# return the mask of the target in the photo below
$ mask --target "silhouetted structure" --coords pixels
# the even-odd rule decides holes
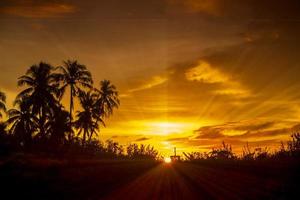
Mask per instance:
[[[172,162],[176,162],[180,161],[180,156],[176,155],[176,147],[174,147],[174,155],[172,156],[170,156]]]

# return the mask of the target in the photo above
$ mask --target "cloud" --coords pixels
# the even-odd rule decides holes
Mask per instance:
[[[186,79],[189,81],[198,81],[203,83],[212,84],[217,83],[215,84],[220,84],[220,88],[216,89],[214,92],[215,94],[226,95],[233,95],[248,96],[250,95],[250,91],[244,88],[243,87],[238,81],[234,80],[231,79],[229,75],[225,73],[220,71],[217,67],[212,67],[211,64],[206,61],[202,60],[200,60],[198,65],[195,66],[189,69],[185,72]]]
[[[176,137],[174,138],[168,138],[167,141],[174,142],[182,142],[187,140],[191,137]]]
[[[200,81],[206,83],[223,83],[228,81],[229,79],[226,74],[224,74],[217,69],[213,68],[212,67],[210,64],[204,61],[200,61],[198,65],[187,70],[185,74],[187,80],[192,81]]]
[[[289,19],[299,17],[299,12],[300,4],[298,0],[242,0],[180,0],[169,0],[169,4],[184,8],[183,12],[184,11],[190,13],[197,13],[204,14],[216,17],[229,17],[235,19],[258,19],[262,20],[269,19]]]
[[[145,141],[151,139],[147,137],[141,137],[137,139],[136,138],[135,142],[140,142]]]
[[[142,81],[145,83],[140,83],[142,84],[134,88],[128,90],[129,93],[135,92],[143,90],[150,89],[156,86],[160,85],[164,83],[168,80],[168,78],[163,76],[155,76],[151,77],[149,80],[145,81]]]
[[[195,139],[213,139],[220,140],[229,139],[248,140],[269,137],[273,137],[278,136],[289,135],[296,131],[300,129],[300,124],[295,124],[289,127],[277,127],[281,122],[276,122],[268,121],[264,122],[252,120],[253,121],[237,122],[231,122],[219,125],[201,127],[193,132],[196,134]]]
[[[64,16],[64,15],[73,13],[77,11],[77,9],[74,5],[66,3],[61,3],[54,1],[11,1],[10,3],[0,6],[0,13],[22,17],[29,18],[51,18]]]
[[[250,123],[242,124],[238,124],[238,125],[233,127],[234,130],[241,131],[256,131],[264,129],[270,128],[275,125],[275,122],[271,121],[270,122],[266,122],[254,124],[253,123],[251,124],[252,123],[248,124]]]
[[[191,149],[195,149],[202,151],[209,151],[213,148],[220,147],[222,142],[223,141],[233,146],[235,153],[241,153],[245,145],[248,144],[250,148],[263,147],[267,147],[270,149],[278,149],[281,142],[285,142],[290,139],[290,136],[292,133],[300,130],[300,126],[297,122],[277,121],[249,120],[250,121],[230,122],[218,125],[206,126],[202,127],[195,131],[193,135],[188,136],[184,137],[173,137],[166,139],[170,144],[188,149],[190,149],[185,151],[191,151]]]
[[[216,16],[220,14],[220,12],[219,1],[217,0],[168,0],[169,4],[173,6],[176,6],[185,8],[185,12],[186,11],[190,13],[196,12],[195,13],[199,12],[207,14]]]

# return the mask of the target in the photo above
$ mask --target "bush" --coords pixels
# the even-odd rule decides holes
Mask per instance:
[[[212,159],[223,159],[221,160],[228,159],[235,159],[236,157],[233,152],[232,149],[231,145],[225,144],[224,140],[222,143],[222,147],[214,149],[213,148],[211,152],[209,152],[209,157],[207,158]]]
[[[132,159],[157,159],[158,157],[158,151],[153,148],[155,147],[148,145],[146,146],[142,144],[140,146],[137,144],[129,144],[127,148],[127,156]]]

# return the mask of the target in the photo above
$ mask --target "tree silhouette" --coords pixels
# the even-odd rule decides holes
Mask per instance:
[[[54,68],[50,65],[46,63],[41,62],[37,65],[33,65],[27,70],[26,74],[20,77],[18,83],[19,86],[26,86],[28,87],[19,94],[16,99],[22,99],[25,95],[28,101],[29,107],[32,111],[32,113],[38,115],[39,123],[38,121],[39,127],[39,131],[38,136],[45,139],[46,133],[44,127],[48,116],[52,108],[58,105],[57,99],[59,95],[59,84],[57,81],[59,75],[52,72]]]
[[[137,144],[130,144],[127,146],[126,153],[127,151],[127,156],[132,159],[156,159],[158,156],[158,151],[154,149],[154,147],[150,145],[144,146],[146,145],[141,144],[140,146]]]
[[[5,107],[6,99],[6,95],[2,92],[0,90],[0,118],[4,117],[3,116],[1,112],[2,111],[4,111],[5,113],[6,109],[6,105]]]
[[[95,90],[97,91],[99,95],[98,99],[96,103],[100,112],[100,115],[108,117],[109,116],[113,113],[113,109],[116,108],[120,105],[120,102],[118,98],[118,93],[115,86],[108,80],[102,80],[100,83],[100,90]]]
[[[46,128],[47,135],[50,135],[50,143],[55,146],[57,146],[64,143],[66,133],[70,133],[72,132],[72,128],[69,125],[70,120],[69,116],[69,112],[65,111],[63,108],[63,106],[58,106],[53,108],[53,111],[50,117],[45,126]]]
[[[30,109],[29,108],[30,106],[28,97],[24,96],[22,97],[24,98],[16,100],[14,104],[19,107],[17,108],[19,109],[12,109],[8,110],[8,117],[9,117],[7,121],[8,126],[10,127],[9,132],[16,137],[17,141],[25,145],[30,144],[32,140],[32,135],[36,132],[38,124],[38,119],[32,114]]]
[[[70,126],[71,128],[72,120],[72,112],[74,108],[74,96],[78,96],[81,87],[86,88],[92,88],[93,80],[92,82],[92,77],[91,73],[87,70],[86,66],[81,64],[76,61],[72,61],[68,60],[64,62],[64,66],[60,66],[59,68],[61,71],[60,81],[63,83],[61,90],[61,91],[63,95],[65,91],[68,86],[70,87],[70,105],[69,114],[70,122]]]
[[[76,115],[77,119],[74,123],[76,128],[78,129],[78,135],[83,135],[82,142],[85,145],[86,141],[87,136],[90,141],[93,135],[93,134],[97,134],[96,130],[97,131],[99,127],[97,122],[100,121],[104,126],[104,121],[100,118],[98,110],[96,106],[97,95],[91,91],[87,92],[80,91],[79,93],[80,105],[82,106],[83,110],[84,111],[78,111]]]
[[[0,140],[7,141],[0,145],[4,144],[13,147],[10,149],[20,150],[19,146],[31,147],[26,150],[40,150],[53,151],[57,149],[61,150],[66,148],[55,148],[65,145],[70,151],[74,150],[95,153],[95,151],[120,156],[123,152],[123,148],[115,142],[109,143],[109,150],[105,150],[101,143],[97,140],[93,138],[99,130],[100,123],[104,124],[103,118],[108,117],[113,114],[113,110],[119,106],[118,93],[115,86],[108,80],[104,80],[100,82],[100,88],[96,89],[92,86],[93,83],[91,74],[84,65],[80,64],[76,61],[67,60],[63,66],[55,68],[49,64],[42,62],[38,64],[30,66],[24,75],[18,78],[18,86],[25,88],[16,96],[13,109],[7,110],[8,118],[5,122],[0,124],[2,129],[0,131],[3,136]],[[66,111],[60,101],[61,101],[67,87],[70,87],[70,112]],[[72,112],[74,109],[74,97],[79,97],[80,103],[82,109],[76,112],[76,121],[72,123]],[[6,98],[4,93],[0,92],[0,112],[6,111],[5,102]],[[73,137],[73,126],[77,129],[78,137]],[[66,136],[69,136],[69,140],[66,140]],[[85,89],[89,88],[88,93]],[[3,112],[0,115],[1,118]]]
[[[110,140],[106,140],[106,151],[108,154],[115,155],[122,155],[124,151],[123,146],[121,145],[119,145],[119,143],[109,139]]]
[[[235,159],[235,156],[232,150],[232,149],[231,145],[226,144],[223,140],[222,145],[222,147],[218,148],[214,148],[208,153],[210,154],[209,158],[212,159]]]
[[[99,114],[97,119],[96,122],[97,123],[102,120],[101,117],[109,117],[112,113],[113,115],[113,109],[118,107],[120,104],[120,102],[118,98],[118,93],[115,86],[108,80],[102,80],[100,83],[100,90],[96,89],[95,89],[97,93],[97,99],[95,104],[98,110],[98,112]]]

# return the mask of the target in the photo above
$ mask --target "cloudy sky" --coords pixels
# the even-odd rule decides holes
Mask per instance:
[[[1,0],[0,5],[0,89],[8,95],[10,103],[20,89],[16,84],[17,78],[24,73],[29,66],[42,60],[57,66],[67,59],[76,59],[87,66],[92,72],[96,88],[101,79],[110,79],[120,91],[121,107],[107,122],[107,127],[101,130],[100,139],[112,138],[126,145],[131,142],[149,143],[155,146],[165,155],[172,154],[172,149],[175,145],[179,151],[208,150],[221,144],[222,141],[229,142],[238,153],[247,142],[252,147],[278,147],[281,141],[287,140],[292,132],[299,130],[300,126],[300,4],[298,0],[143,0],[62,0]],[[69,106],[66,98],[64,105]]]

